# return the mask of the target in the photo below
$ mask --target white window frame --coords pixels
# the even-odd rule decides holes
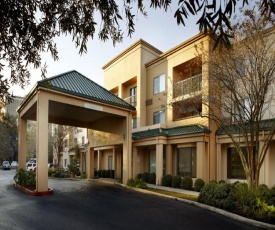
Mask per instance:
[[[162,74],[162,75],[155,77],[153,81],[153,87],[154,95],[165,91],[166,84],[165,81],[165,74]]]

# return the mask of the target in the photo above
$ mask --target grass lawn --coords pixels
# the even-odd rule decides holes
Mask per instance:
[[[151,188],[147,188],[146,190],[161,194],[162,194],[175,197],[185,199],[192,201],[197,201],[198,197],[193,195],[184,194],[170,191],[163,190],[159,189]]]

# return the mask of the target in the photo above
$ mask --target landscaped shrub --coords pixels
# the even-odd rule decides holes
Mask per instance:
[[[101,175],[102,178],[106,178],[106,170],[102,170]]]
[[[172,185],[172,175],[171,174],[167,174],[165,175],[164,175],[162,179],[161,184],[163,186],[171,187]]]
[[[113,178],[114,180],[115,174],[115,170],[110,170],[110,178]]]
[[[35,190],[36,188],[36,173],[35,173],[31,171],[27,171],[23,169],[19,169],[17,173],[15,174],[14,179],[15,182],[20,185],[31,190]]]
[[[225,183],[227,182],[224,180],[220,180],[218,183],[220,184]]]
[[[83,172],[81,176],[80,175],[80,179],[87,179],[87,175],[86,172]]]
[[[174,176],[172,178],[172,187],[177,188],[179,188],[181,185],[181,177],[178,175]]]
[[[142,173],[138,173],[140,174],[137,174],[137,179],[142,179]]]
[[[127,184],[127,186],[131,187],[140,188],[144,189],[148,187],[147,186],[145,182],[141,179],[138,179],[134,180],[133,178],[129,178],[131,179],[128,179]]]
[[[142,175],[142,180],[147,183],[148,182],[148,178],[149,174],[148,172],[144,172]]]
[[[261,184],[258,186],[258,190],[257,188],[259,198],[263,201],[266,201],[266,203],[269,199],[271,193],[270,190],[267,185],[263,184]]]
[[[101,178],[102,176],[102,170],[98,170],[98,177]]]
[[[194,187],[195,191],[200,192],[202,188],[205,184],[205,181],[203,179],[199,178],[195,180]]]
[[[211,182],[203,186],[200,192],[200,194],[198,198],[198,202],[215,207],[230,211],[235,209],[235,199],[233,195],[232,194],[233,188],[234,190],[234,185],[225,183],[221,183],[221,184]]]
[[[110,178],[110,170],[106,170],[105,172],[105,176],[106,178]]]
[[[50,168],[48,171],[48,175],[49,177],[53,177],[55,173],[55,171],[54,170]]]
[[[98,170],[94,170],[94,177],[98,177]]]
[[[216,180],[212,180],[210,181],[209,182],[209,183],[213,183],[217,184],[218,182]]]
[[[148,178],[148,183],[152,184],[156,184],[156,174],[154,173],[149,173]]]
[[[181,182],[181,186],[182,188],[187,190],[191,190],[193,186],[193,181],[191,177],[190,176],[186,176],[182,178]]]
[[[271,205],[275,206],[275,184],[272,188],[271,186],[270,193],[270,195],[267,201],[268,204]]]

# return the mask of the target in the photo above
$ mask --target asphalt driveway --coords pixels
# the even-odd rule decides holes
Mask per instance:
[[[49,184],[54,190],[54,194],[49,196],[36,197],[27,195],[14,187],[13,182],[14,170],[6,171],[0,170],[0,230],[7,230],[58,229],[75,229],[80,230],[91,229],[95,230],[114,229],[136,229],[140,230],[147,229],[153,230],[194,229],[220,229],[224,230],[253,229],[257,228],[241,223],[215,213],[182,202],[153,195],[140,193],[136,191],[119,186],[84,180],[73,180],[49,179]]]

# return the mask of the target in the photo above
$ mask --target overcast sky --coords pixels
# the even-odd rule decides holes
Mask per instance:
[[[132,44],[141,38],[157,48],[158,49],[164,52],[197,34],[199,30],[196,24],[198,17],[190,17],[190,19],[186,20],[186,28],[181,25],[178,26],[174,17],[174,13],[177,7],[177,1],[173,1],[173,4],[167,13],[166,11],[158,9],[157,10],[146,8],[148,14],[147,18],[140,14],[136,14],[135,25],[135,31],[132,37],[127,37],[127,31],[124,31],[124,37],[123,42],[118,44],[114,48],[112,41],[101,42],[97,38],[97,34],[95,34],[94,39],[88,42],[88,53],[79,57],[78,51],[72,41],[71,37],[61,37],[56,40],[59,53],[59,61],[53,61],[49,54],[43,54],[42,59],[47,65],[47,77],[51,77],[71,70],[76,70],[97,83],[103,86],[103,72],[102,67],[113,58]],[[31,78],[30,85],[23,90],[18,87],[13,86],[12,89],[13,94],[17,96],[26,96],[32,88],[33,88],[37,81],[41,80],[40,70],[31,70]],[[121,25],[125,26],[123,21]]]

